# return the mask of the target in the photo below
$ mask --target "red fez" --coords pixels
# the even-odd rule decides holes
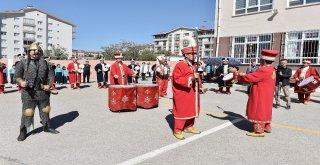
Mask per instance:
[[[122,53],[120,52],[114,52],[115,58],[123,58]]]
[[[278,55],[278,51],[276,50],[274,50],[262,49],[261,54],[261,58],[265,60],[271,61],[275,61],[276,56]]]
[[[195,54],[195,56],[198,52],[198,47],[194,46],[195,47],[187,47],[182,49],[181,51],[183,55],[188,54]]]
[[[71,59],[77,59],[77,56],[73,55],[72,54]]]
[[[311,64],[311,60],[309,59],[305,59],[304,58],[303,63],[306,63]]]

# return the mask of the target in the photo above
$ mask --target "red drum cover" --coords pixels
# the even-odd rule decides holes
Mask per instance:
[[[116,112],[114,111],[129,110],[135,111],[137,110],[136,97],[136,87],[133,85],[110,85],[108,91],[109,98],[108,102],[110,110],[111,111]]]
[[[137,106],[148,109],[146,108],[152,108],[158,106],[159,102],[159,96],[158,91],[159,93],[159,88],[157,84],[137,84]]]
[[[311,93],[315,91],[315,89],[319,87],[320,85],[320,81],[319,81],[313,78],[315,77],[311,76],[305,79],[301,82],[300,82],[298,86],[300,87],[300,91],[298,92],[307,93]]]

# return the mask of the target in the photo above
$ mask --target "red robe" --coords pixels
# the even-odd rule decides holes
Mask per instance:
[[[197,104],[196,101],[196,83],[197,82],[193,81],[191,86],[188,86],[189,83],[191,78],[194,77],[194,73],[195,67],[192,71],[192,69],[187,63],[183,62],[178,62],[180,63],[177,63],[173,71],[172,77],[173,103],[173,114],[175,119],[191,119],[199,116],[200,110],[200,92],[199,92],[198,93],[197,100]],[[198,86],[198,91],[200,91],[200,89],[202,86],[201,81]]]
[[[3,72],[3,70],[6,68],[4,66],[0,66],[0,93],[4,93],[5,79]]]
[[[250,121],[254,123],[270,123],[272,118],[272,114],[273,100],[274,93],[276,81],[276,74],[274,69],[273,66],[263,66],[258,68],[256,72],[250,73],[243,76],[239,76],[238,79],[239,81],[244,82],[252,83],[252,92],[250,93],[247,105],[247,116]]]
[[[79,83],[80,85],[81,79],[81,73],[77,73],[73,72],[75,71],[74,63],[72,62],[68,64],[67,69],[69,73],[69,80],[70,84],[72,84]],[[79,70],[79,65],[81,64],[77,63],[78,68]]]
[[[127,65],[123,64],[121,64],[122,67],[119,66],[119,63],[115,62],[115,63],[111,65],[110,78],[110,84],[113,85],[127,85],[128,81],[128,75],[131,76],[133,76],[135,74]],[[116,78],[113,76],[117,75],[118,77]]]
[[[305,78],[307,78],[311,76],[315,77],[314,78],[319,80],[319,75],[315,68],[311,67],[310,66],[306,73]],[[300,93],[305,93],[305,91],[300,90],[300,86],[299,88],[298,85],[300,82],[301,81],[297,81],[295,84],[294,88],[294,92],[297,93],[302,92]],[[300,75],[303,68],[304,67],[300,67],[295,73],[293,76],[295,78],[299,78]],[[314,92],[315,92],[315,90],[311,91]]]

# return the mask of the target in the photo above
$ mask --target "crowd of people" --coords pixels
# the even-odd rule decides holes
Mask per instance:
[[[216,80],[218,84],[217,94],[223,93],[223,87],[226,87],[226,94],[231,94],[230,89],[234,83],[240,82],[249,84],[248,89],[249,99],[248,97],[247,113],[248,120],[252,122],[253,132],[246,133],[248,136],[259,137],[265,136],[265,133],[271,133],[271,127],[273,100],[276,100],[275,107],[277,108],[280,104],[279,90],[283,89],[286,99],[286,109],[291,109],[291,102],[289,88],[292,75],[292,70],[287,66],[287,59],[281,59],[279,65],[275,68],[273,64],[278,54],[277,50],[267,50],[263,49],[261,52],[260,67],[254,61],[245,72],[240,72],[238,66],[230,65],[228,59],[223,59],[221,66],[217,67],[208,65],[204,67],[199,63],[196,57],[198,51],[196,46],[192,46],[181,49],[184,59],[177,63],[172,71],[165,56],[158,56],[155,64],[151,66],[150,62],[144,62],[140,65],[133,58],[128,66],[122,62],[123,56],[122,52],[115,52],[114,56],[116,60],[112,65],[105,63],[102,57],[100,61],[94,68],[97,74],[97,84],[99,89],[109,87],[107,83],[110,78],[110,85],[116,86],[120,85],[124,86],[132,84],[138,84],[141,76],[141,81],[145,81],[152,76],[152,83],[159,85],[158,92],[160,97],[166,97],[168,84],[171,80],[173,97],[173,108],[174,124],[173,135],[180,140],[184,139],[183,132],[195,134],[199,134],[202,132],[194,128],[195,118],[199,117],[200,109],[200,94],[206,93],[207,89],[203,87],[202,81]],[[81,79],[84,84],[90,82],[90,74],[93,69],[87,60],[84,65],[79,63],[76,56],[71,56],[71,61],[66,67],[59,64],[52,63],[49,58],[45,59],[41,47],[37,44],[33,42],[28,49],[26,56],[20,55],[19,60],[8,72],[4,63],[0,63],[0,94],[4,92],[4,86],[7,74],[10,74],[10,84],[18,84],[22,97],[22,116],[18,141],[24,141],[33,124],[33,119],[35,108],[38,107],[44,132],[56,134],[60,132],[50,127],[50,123],[49,114],[51,110],[50,103],[50,94],[57,94],[55,84],[64,84],[69,82],[71,89],[80,89]],[[311,90],[297,85],[312,77],[311,83],[319,86],[320,77],[317,71],[314,67],[310,66],[311,62],[309,59],[303,59],[303,66],[298,69],[293,76],[295,82],[294,89],[298,96],[300,102],[306,104],[310,101],[310,94],[316,90]],[[228,74],[233,76],[229,79],[225,79]]]

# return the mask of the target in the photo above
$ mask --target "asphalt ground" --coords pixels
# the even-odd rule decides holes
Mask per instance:
[[[82,84],[82,90],[71,90],[68,85],[59,86],[59,95],[51,96],[51,124],[61,133],[56,135],[49,134],[42,131],[38,112],[35,113],[35,124],[33,133],[23,143],[16,140],[19,133],[19,129],[21,113],[21,102],[20,95],[15,89],[7,88],[8,93],[0,96],[0,126],[1,130],[0,139],[0,165],[19,165],[23,164],[32,165],[55,164],[62,165],[95,164],[233,164],[320,164],[320,97],[319,92],[312,96],[312,101],[307,105],[297,103],[297,95],[292,92],[292,110],[287,110],[283,107],[273,110],[273,132],[261,138],[250,137],[245,134],[251,130],[251,124],[245,118],[245,113],[247,98],[245,87],[237,86],[233,87],[231,95],[215,94],[216,84],[205,84],[210,90],[205,94],[201,95],[201,112],[200,117],[196,119],[195,127],[203,131],[200,135],[185,134],[187,139],[181,141],[177,140],[172,134],[173,117],[170,111],[172,107],[172,99],[171,87],[168,88],[168,97],[160,99],[159,107],[152,109],[139,109],[135,112],[124,112],[118,113],[110,112],[108,106],[108,89],[97,89],[96,83]],[[280,103],[285,107],[285,100]]]

